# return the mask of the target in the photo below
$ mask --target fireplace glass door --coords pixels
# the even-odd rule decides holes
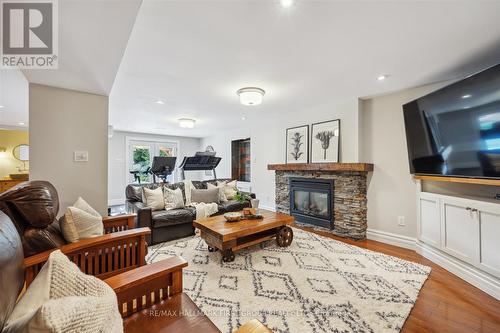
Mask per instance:
[[[293,210],[303,214],[315,216],[322,218],[329,218],[328,203],[328,193],[321,192],[308,190],[296,190],[294,194],[294,205]]]
[[[312,224],[328,228],[333,228],[333,222],[334,218],[333,209],[333,192],[334,184],[333,180],[329,179],[290,178],[290,214],[295,217],[297,222]]]

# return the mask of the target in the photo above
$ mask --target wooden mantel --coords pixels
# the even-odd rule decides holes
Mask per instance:
[[[268,164],[268,170],[285,171],[324,171],[353,172],[351,171],[360,172],[368,172],[373,171],[373,164],[365,163],[292,163],[288,164]]]

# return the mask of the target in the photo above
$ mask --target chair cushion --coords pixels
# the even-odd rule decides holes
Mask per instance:
[[[16,305],[7,322],[2,332],[6,333],[17,332],[80,332],[84,333],[99,332],[123,332],[123,324],[118,308],[116,294],[106,283],[99,279],[81,272],[79,268],[66,257],[59,249],[50,254],[49,259]]]
[[[146,327],[148,332],[164,333],[179,332],[187,332],[220,333],[220,331],[186,294],[179,293],[166,300],[152,306],[142,311],[136,313],[124,319],[124,330],[129,333],[144,332]],[[157,313],[166,315],[151,316]]]
[[[166,211],[167,210],[160,211],[156,211],[152,212],[152,227],[157,228],[186,223],[192,223],[194,219],[194,215],[190,209],[174,209]]]

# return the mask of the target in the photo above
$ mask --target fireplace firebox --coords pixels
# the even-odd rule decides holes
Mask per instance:
[[[328,179],[294,178],[289,178],[290,200],[290,214],[295,217],[296,222],[316,225],[330,229],[334,228],[333,200],[334,186],[334,179]]]

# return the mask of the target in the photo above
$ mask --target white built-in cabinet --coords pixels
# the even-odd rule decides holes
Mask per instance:
[[[418,239],[423,243],[430,245],[451,256],[457,258],[494,276],[500,277],[500,204],[493,202],[461,197],[457,197],[425,192],[419,192],[418,203]]]

